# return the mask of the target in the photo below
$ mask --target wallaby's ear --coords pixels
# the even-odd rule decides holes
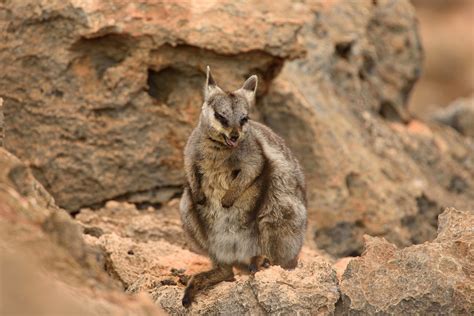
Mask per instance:
[[[215,91],[222,91],[217,85],[211,73],[210,68],[211,67],[207,66],[206,77],[206,81],[204,89],[204,96],[206,101],[210,95]]]
[[[253,75],[247,79],[244,83],[243,85],[238,91],[244,95],[250,105],[254,105],[255,99],[258,83],[258,77],[255,75]]]

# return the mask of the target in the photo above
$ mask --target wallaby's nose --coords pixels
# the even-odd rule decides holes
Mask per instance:
[[[230,140],[234,142],[236,142],[237,141],[239,137],[239,133],[236,131],[232,131],[230,134]]]

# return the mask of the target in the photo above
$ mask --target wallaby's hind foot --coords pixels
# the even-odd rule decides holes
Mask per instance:
[[[188,282],[182,301],[182,305],[185,307],[189,307],[192,303],[197,293],[202,290],[206,289],[214,285],[223,281],[234,281],[234,274],[231,266],[217,266],[211,270],[194,275]]]

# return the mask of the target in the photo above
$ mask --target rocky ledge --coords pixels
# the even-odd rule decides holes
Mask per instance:
[[[250,314],[255,315],[297,313],[302,315],[359,314],[401,314],[414,313],[473,314],[474,292],[474,211],[464,211],[448,208],[439,216],[438,235],[434,241],[401,249],[381,238],[365,236],[365,249],[362,256],[335,262],[332,258],[305,247],[296,270],[288,271],[276,266],[252,275],[242,272],[237,273],[235,281],[221,283],[198,296],[197,301],[189,310],[181,307],[181,296],[189,275],[209,268],[210,264],[207,258],[192,251],[184,238],[178,219],[177,199],[158,209],[150,208],[139,210],[132,203],[110,202],[103,208],[94,212],[85,208],[73,219],[63,210],[56,206],[53,199],[33,177],[29,168],[7,151],[0,149],[0,240],[5,256],[1,256],[3,268],[12,273],[2,283],[7,297],[0,310],[4,314],[36,311],[55,312],[80,312],[85,315],[114,315],[118,313],[140,315],[161,315],[164,311],[173,314]],[[31,304],[18,304],[14,297],[20,292]]]

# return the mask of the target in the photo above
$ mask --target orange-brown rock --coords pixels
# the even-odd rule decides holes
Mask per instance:
[[[101,205],[109,199],[123,199],[138,203],[144,200],[156,205],[179,193],[184,180],[182,164],[182,149],[199,113],[206,65],[210,65],[223,88],[234,89],[251,73],[259,74],[261,94],[266,90],[285,59],[300,56],[303,51],[297,36],[303,22],[291,13],[291,5],[272,3],[270,10],[258,1],[251,3],[183,1],[99,1],[59,0],[47,1],[25,0],[0,3],[0,59],[2,95],[5,101],[6,131],[5,146],[30,165],[39,180],[56,199],[59,206],[76,212],[80,207]]]
[[[459,211],[449,207],[439,218],[438,236],[434,241],[401,249],[381,238],[366,237],[364,254],[360,257],[351,261],[343,275],[340,285],[342,296],[342,303],[341,310],[345,314],[394,314],[398,315],[415,314],[444,314],[469,315],[474,313],[474,210],[468,211]]]
[[[139,296],[124,295],[118,282],[110,278],[103,269],[102,250],[91,247],[84,242],[79,224],[72,219],[68,213],[56,206],[53,199],[32,176],[30,170],[18,159],[0,147],[0,247],[1,251],[0,262],[2,278],[0,296],[0,314],[5,315],[105,315],[131,314],[138,315],[163,315],[162,310],[153,304],[149,296],[143,293]]]
[[[422,56],[415,12],[408,1],[384,0],[380,1],[330,1],[324,5],[302,6],[301,10],[312,12],[309,17],[301,32],[307,55],[303,58],[287,62],[258,106],[263,121],[283,137],[301,161],[307,177],[309,205],[309,238],[318,247],[337,257],[360,255],[363,248],[363,234],[381,236],[402,247],[436,238],[436,218],[443,208],[449,206],[465,209],[474,204],[474,143],[455,132],[451,128],[414,120],[406,109],[406,103],[413,85],[420,73]]]

